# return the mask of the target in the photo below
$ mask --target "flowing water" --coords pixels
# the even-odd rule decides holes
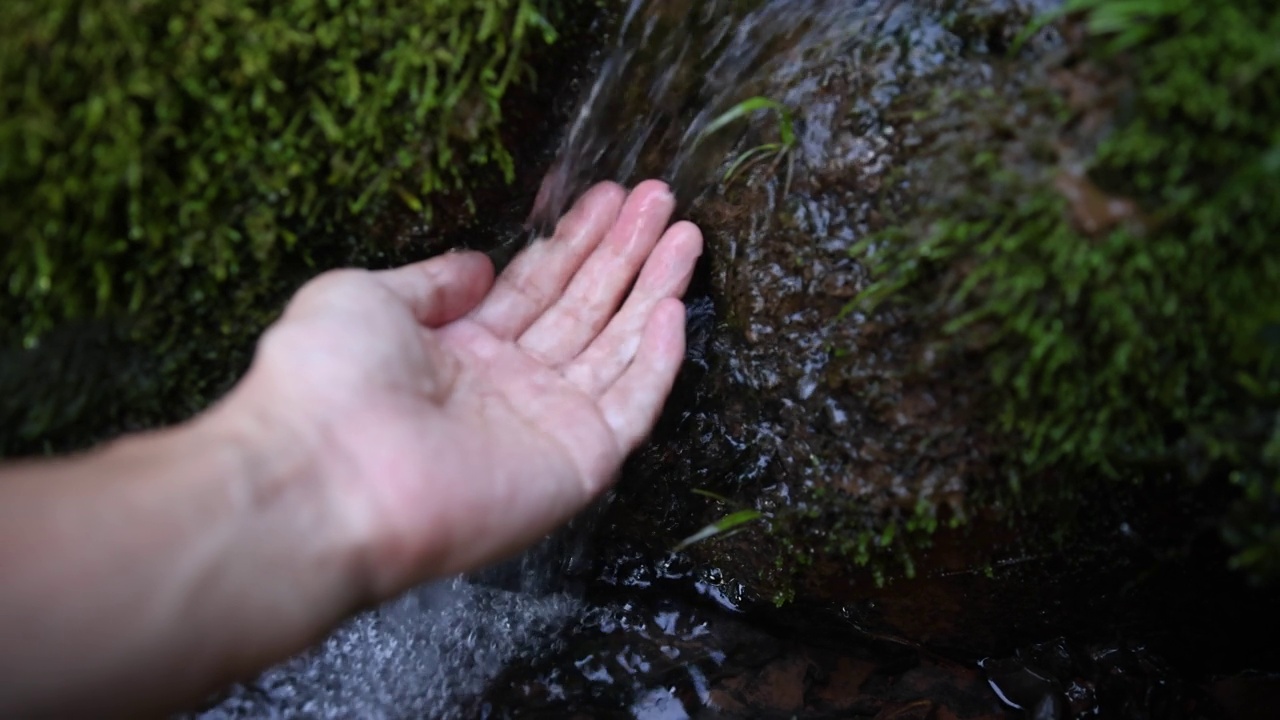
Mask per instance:
[[[661,177],[671,183],[685,200],[714,184],[711,174],[725,160],[738,137],[730,131],[703,135],[708,126],[738,103],[765,93],[782,79],[803,73],[812,55],[857,34],[874,32],[873,24],[886,22],[897,0],[678,0],[663,2],[630,0],[623,13],[615,48],[606,55],[561,140],[558,156],[546,177],[530,217],[530,224],[546,231],[590,181],[613,180],[626,184],[643,177]]]
[[[317,646],[214,699],[210,706],[189,716],[209,720],[260,718],[463,718],[469,700],[486,690],[487,683],[512,661],[549,647],[559,629],[587,609],[579,594],[567,591],[559,576],[565,559],[580,552],[558,535],[517,559],[467,578],[459,577],[423,585],[388,603],[351,619]]]

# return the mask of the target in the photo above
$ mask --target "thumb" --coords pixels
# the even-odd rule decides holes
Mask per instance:
[[[488,293],[494,282],[494,268],[489,258],[480,252],[465,251],[449,253],[424,261],[393,269],[374,272],[373,276],[407,305],[419,322],[428,327],[437,327],[455,320],[470,311]]]

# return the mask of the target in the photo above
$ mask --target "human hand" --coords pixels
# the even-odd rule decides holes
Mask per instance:
[[[616,185],[597,185],[561,222],[554,238],[528,247],[496,281],[486,257],[462,252],[385,272],[346,270],[327,273],[299,291],[280,320],[264,334],[249,374],[221,403],[185,424],[119,439],[80,456],[0,466],[0,569],[0,631],[9,631],[0,647],[0,716],[136,716],[174,710],[312,644],[350,613],[428,578],[475,568],[529,544],[575,513],[607,487],[625,457],[649,433],[674,381],[684,350],[682,295],[703,245],[699,230],[686,222],[666,229],[674,202],[665,185],[650,182],[628,194]]]
[[[612,183],[595,186],[561,221],[553,238],[527,247],[495,282],[490,261],[479,253],[454,253],[394,270],[329,272],[305,286],[261,341],[252,369],[221,412],[269,446],[302,448],[294,464],[305,468],[288,474],[326,497],[319,532],[342,532],[360,547],[362,569],[374,597],[385,597],[425,578],[473,569],[530,544],[573,515],[609,486],[625,457],[648,435],[671,389],[684,354],[684,311],[680,302],[703,246],[700,231],[687,221],[667,228],[675,202],[665,184],[649,181],[628,193]],[[257,490],[269,494],[298,491],[292,486]]]

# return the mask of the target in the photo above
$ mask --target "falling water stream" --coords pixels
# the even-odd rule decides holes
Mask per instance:
[[[806,57],[863,31],[870,23],[884,20],[884,11],[897,3],[881,0],[774,0],[765,2],[737,0],[677,0],[665,2],[630,0],[624,13],[615,49],[604,58],[561,139],[558,156],[548,173],[531,215],[531,223],[545,230],[590,182],[609,179],[628,184],[641,176],[667,179],[686,200],[713,184],[711,173],[726,160],[736,137],[728,133],[703,135],[709,124],[740,101],[756,96],[806,68]]]

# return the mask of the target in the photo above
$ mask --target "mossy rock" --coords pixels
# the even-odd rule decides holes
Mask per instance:
[[[1246,577],[1263,583],[1277,521],[1274,462],[1275,395],[1269,395],[1271,320],[1277,293],[1274,208],[1264,209],[1277,98],[1265,7],[1244,3],[1209,22],[1210,10],[1138,19],[1160,27],[1121,51],[1087,11],[1058,19],[1024,45],[1019,35],[1036,20],[1025,3],[903,3],[878,34],[854,27],[844,42],[764,93],[798,109],[796,171],[788,194],[784,172],[765,163],[691,205],[709,246],[691,300],[691,359],[678,386],[676,408],[627,468],[606,537],[643,542],[658,564],[682,539],[745,508],[762,517],[685,549],[706,572],[701,586],[757,610],[771,600],[823,619],[971,653],[1071,632],[1151,638],[1217,659],[1228,643],[1263,652],[1252,638],[1274,628],[1273,591],[1245,587]],[[1218,84],[1237,77],[1232,94],[1210,105],[1231,118],[1207,144],[1205,124],[1180,106],[1200,103],[1189,83]],[[738,148],[775,140],[776,122],[761,116]],[[1257,71],[1212,70],[1220,62]]]
[[[6,311],[0,319],[0,386],[6,397],[0,416],[0,454],[62,449],[190,414],[218,395],[247,361],[253,339],[298,284],[324,268],[354,263],[377,265],[419,257],[428,249],[395,242],[395,225],[469,214],[472,192],[512,181],[514,166],[504,114],[512,92],[531,98],[536,61],[558,37],[553,25],[584,25],[589,0],[367,0],[357,2],[228,0],[193,5],[160,0],[123,4],[94,0],[15,1],[0,6],[0,238]]]
[[[925,109],[918,130],[926,149],[904,180],[969,188],[967,192],[919,197],[895,210],[899,223],[863,241],[854,251],[868,258],[875,281],[852,305],[859,307],[889,306],[935,329],[938,352],[978,361],[987,369],[980,420],[1002,444],[1004,487],[996,488],[994,500],[1030,514],[1074,509],[1085,496],[1189,483],[1224,498],[1240,485],[1236,508],[1213,519],[1237,551],[1231,563],[1259,582],[1280,578],[1280,259],[1280,206],[1270,200],[1280,176],[1280,54],[1275,52],[1280,13],[1268,2],[1237,0],[1212,7],[1182,0],[1146,0],[1128,3],[1076,0],[1063,9],[1075,21],[1059,27],[1088,35],[1081,51],[1048,77],[1061,101],[1051,142],[1010,154],[1011,143],[973,150],[957,145]],[[989,118],[992,138],[1025,136],[1025,102],[991,95],[946,100]],[[1106,90],[1105,78],[1129,78],[1124,90]]]

